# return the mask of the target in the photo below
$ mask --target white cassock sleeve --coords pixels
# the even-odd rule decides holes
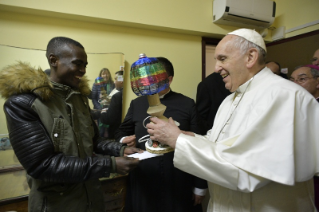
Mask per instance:
[[[212,149],[216,148],[216,143],[210,142],[205,138],[193,137],[181,134],[178,139],[178,145],[176,145],[174,161],[174,165],[178,168],[184,171],[192,174],[206,180],[234,190],[240,190],[244,192],[250,192],[266,184],[271,181],[266,179],[249,173],[242,170],[222,159],[216,151],[212,151]],[[198,152],[201,148],[202,150]],[[191,141],[194,139],[195,141]]]
[[[297,182],[302,182],[311,179],[315,173],[319,171],[319,144],[318,140],[319,136],[319,130],[315,130],[319,125],[319,106],[313,97],[304,94],[304,92],[291,94],[289,90],[279,90],[278,92],[274,92],[268,97],[263,96],[263,99],[258,99],[255,94],[252,101],[248,102],[251,107],[246,107],[248,111],[242,110],[238,110],[243,114],[247,114],[244,120],[236,120],[238,125],[245,125],[245,129],[231,134],[231,136],[215,143],[211,135],[194,137],[180,134],[177,140],[174,159],[174,163],[175,167],[211,182],[225,187],[231,189],[246,192],[250,192],[265,185],[271,181],[287,185],[293,185]],[[213,133],[218,134],[218,129]],[[220,113],[218,114],[223,116],[226,114]]]

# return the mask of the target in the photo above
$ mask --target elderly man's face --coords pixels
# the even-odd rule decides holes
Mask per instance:
[[[315,95],[317,89],[319,89],[319,79],[317,78],[313,78],[312,74],[311,73],[311,69],[308,67],[303,67],[296,69],[291,75],[291,76],[290,80],[300,85],[306,89],[307,91],[313,95]]]
[[[237,47],[236,49],[233,42],[235,35],[228,35],[222,39],[217,46],[215,52],[216,63],[215,68],[215,72],[219,73],[223,78],[225,85],[226,89],[232,92],[236,91],[236,89],[250,79],[251,77],[247,68],[246,69],[247,54],[242,54]]]
[[[276,63],[272,62],[270,62],[265,65],[275,74],[280,75],[280,72],[279,67]]]
[[[319,66],[319,49],[317,50],[316,50],[313,56],[312,63],[314,65]]]

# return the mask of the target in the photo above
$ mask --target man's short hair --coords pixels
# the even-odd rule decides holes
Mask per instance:
[[[319,70],[312,68],[311,69],[311,73],[314,78],[318,78],[319,76]]]
[[[169,76],[173,76],[174,78],[174,69],[172,64],[167,58],[161,57],[157,57],[157,59],[164,67],[168,75]]]
[[[279,73],[281,73],[281,66],[278,62],[274,61],[267,61],[266,64],[273,62],[274,63],[277,65],[278,65],[279,69]]]
[[[265,50],[256,44],[249,41],[244,38],[239,36],[235,36],[235,39],[233,41],[234,46],[239,49],[240,49],[241,53],[244,54],[251,48],[256,48],[258,52],[259,57],[258,58],[258,62],[260,65],[265,64],[267,54]]]
[[[119,75],[123,75],[124,73],[121,69],[119,72],[118,70],[115,74],[115,75],[118,74]]]
[[[303,67],[307,67],[310,68],[310,71],[313,78],[318,78],[319,76],[319,70],[315,68],[310,67],[313,65],[298,65],[300,66],[296,66],[294,70],[294,71],[298,69]]]
[[[46,57],[49,58],[49,54],[52,53],[55,55],[59,56],[60,54],[60,49],[65,45],[74,45],[79,47],[83,49],[85,48],[78,42],[70,38],[64,37],[53,37],[49,42],[47,46],[46,53]]]

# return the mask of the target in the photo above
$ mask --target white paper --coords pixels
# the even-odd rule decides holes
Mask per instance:
[[[144,153],[136,153],[126,156],[128,157],[139,158],[137,159],[142,160],[154,157],[161,156],[164,154],[154,154],[147,151],[142,152]]]

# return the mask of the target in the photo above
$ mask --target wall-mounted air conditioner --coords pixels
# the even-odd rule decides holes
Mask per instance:
[[[273,22],[275,18],[276,8],[276,2],[269,0],[214,0],[213,5],[213,22],[216,24],[229,25],[241,27],[259,28],[260,29],[269,27]]]

